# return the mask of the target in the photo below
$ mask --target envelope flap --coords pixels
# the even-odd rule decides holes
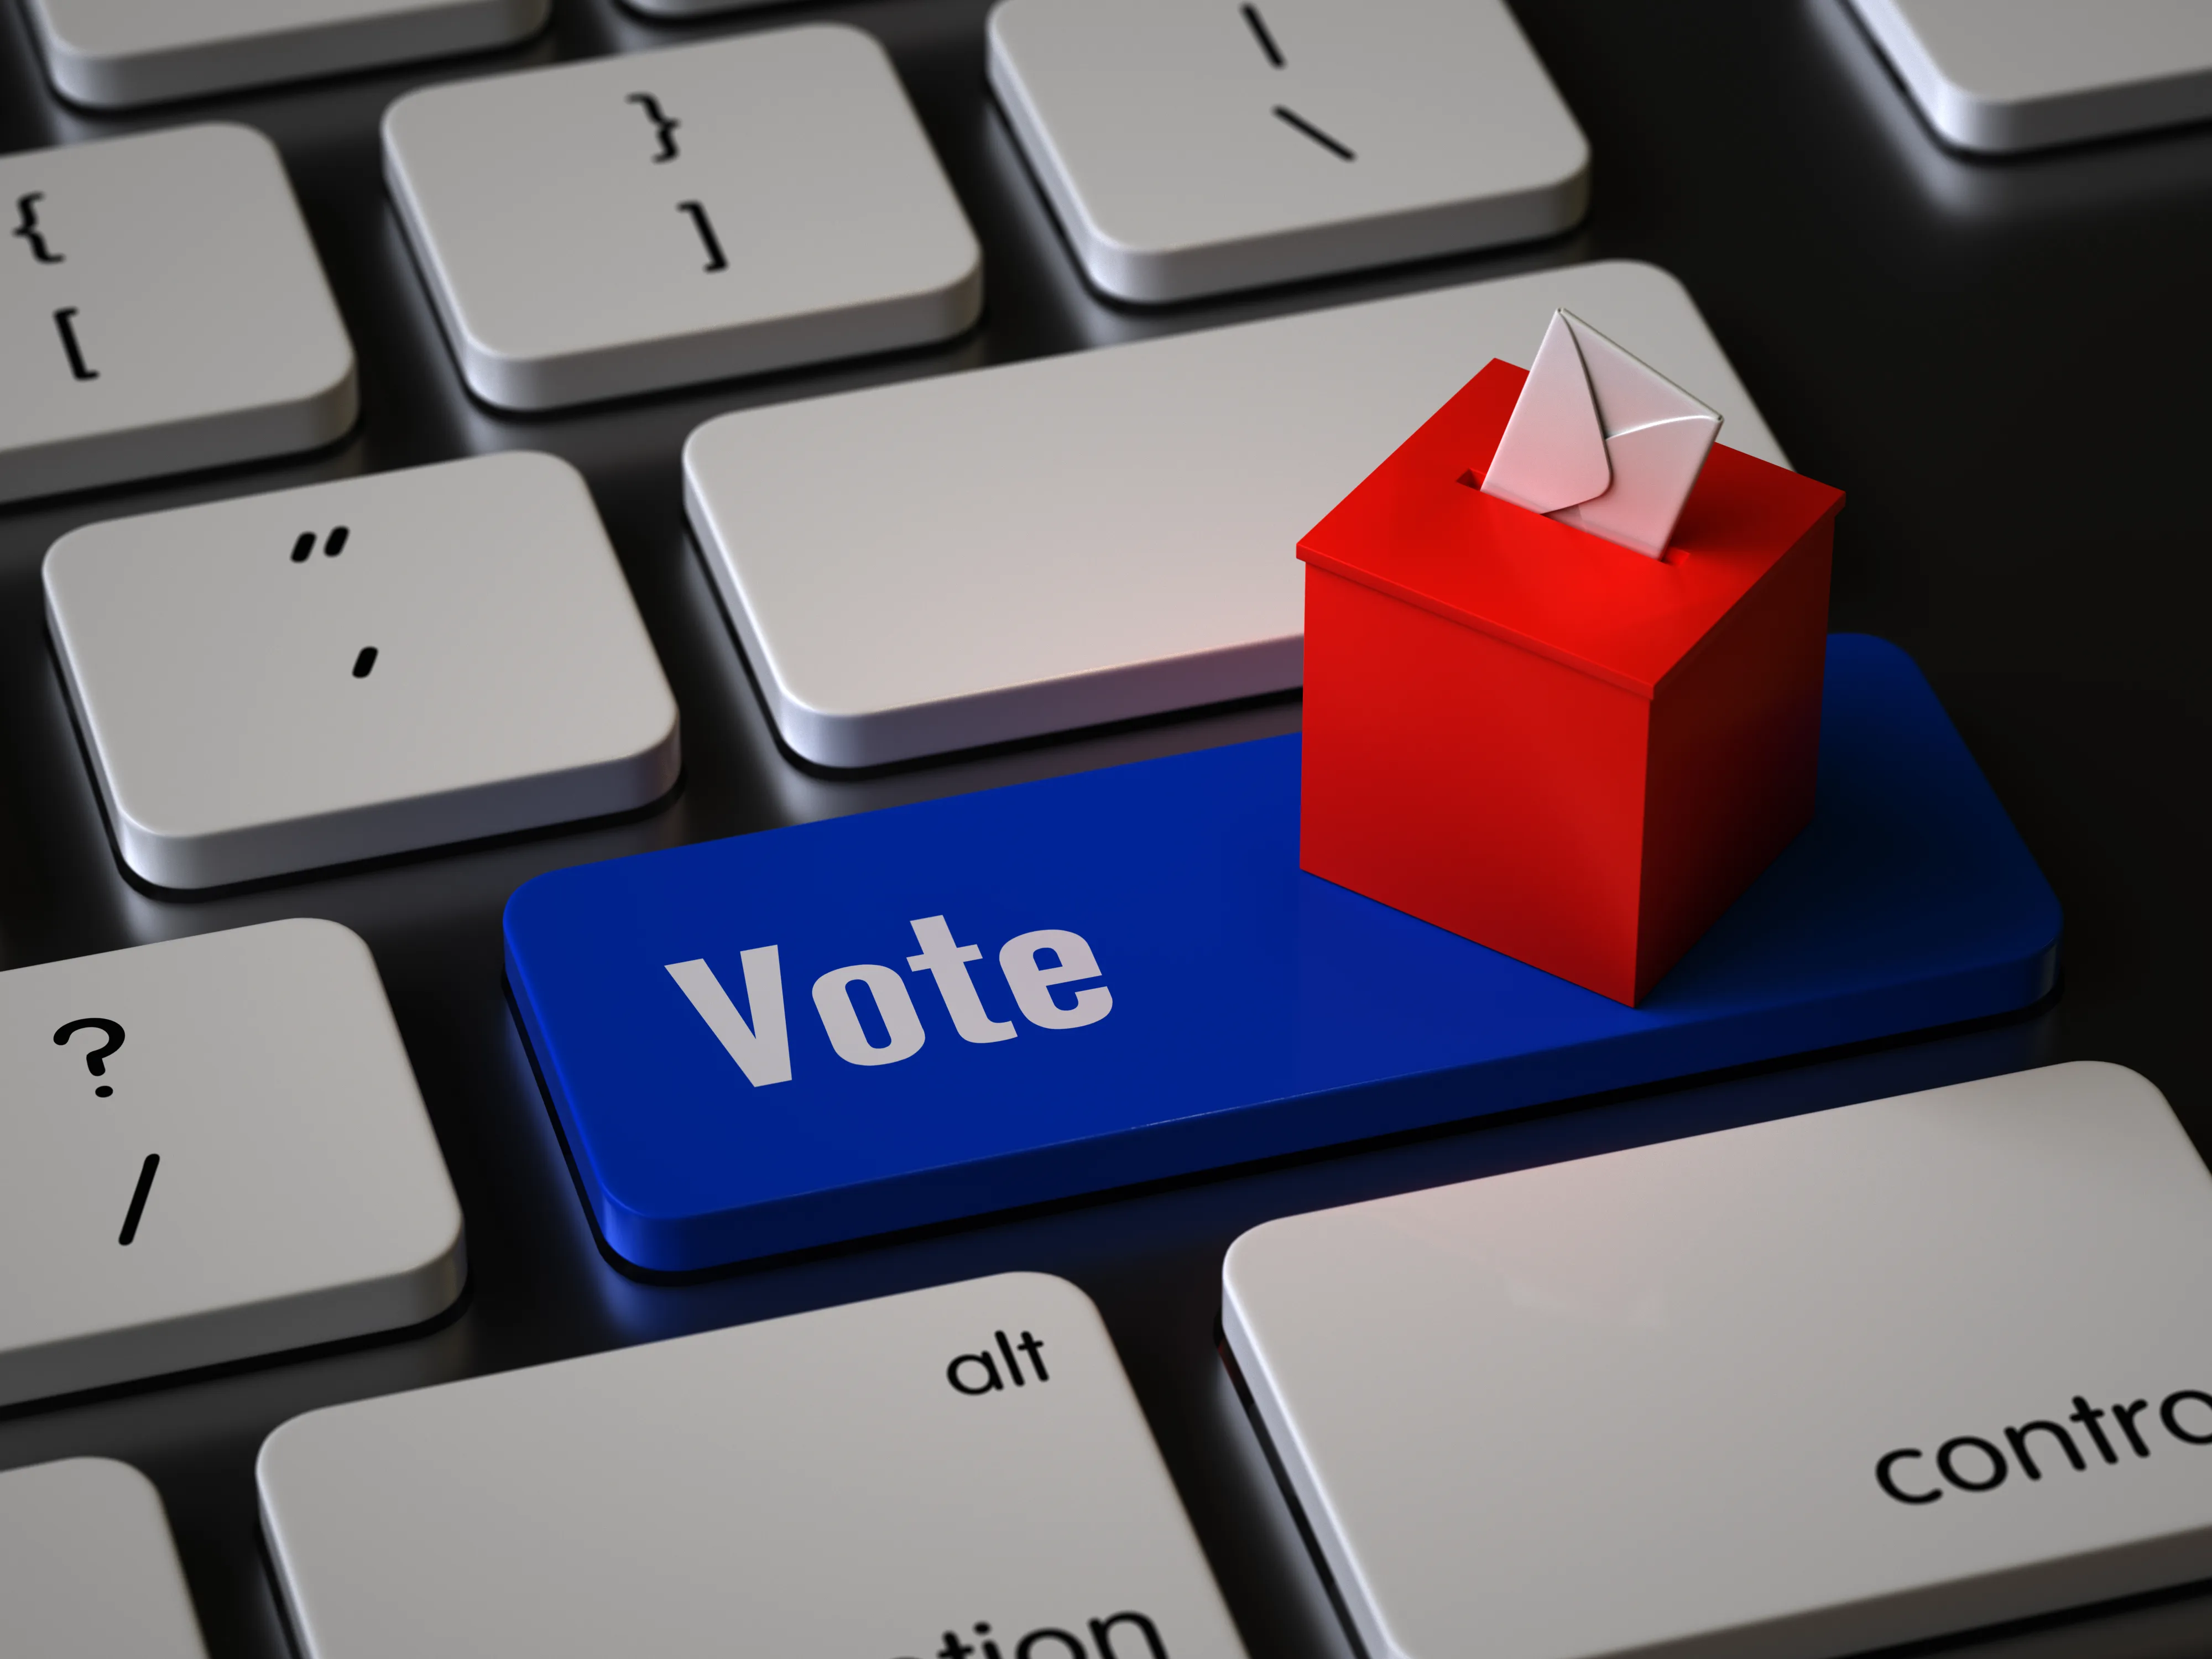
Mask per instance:
[[[1494,360],[1299,542],[1299,557],[1315,566],[1519,645],[1647,699],[1745,595],[1844,500],[1840,491],[1717,444],[1683,512],[1665,557],[1656,560],[1482,492],[1479,482],[1491,466],[1528,372]]]
[[[1647,426],[1674,420],[1703,418],[1720,425],[1719,414],[1575,316],[1563,311],[1557,314],[1571,332],[1589,381],[1605,438],[1613,438]]]
[[[1613,480],[1599,405],[1566,313],[1555,311],[1528,375],[1524,392],[1515,405],[1483,483],[1484,490],[1534,513],[1552,513],[1595,497],[1608,489]]]

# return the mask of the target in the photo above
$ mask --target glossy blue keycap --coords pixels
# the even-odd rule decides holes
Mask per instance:
[[[508,978],[597,1225],[616,1255],[647,1270],[676,1272],[2021,1009],[2054,986],[2060,921],[2057,902],[1917,670],[1896,647],[1859,635],[1830,641],[1817,819],[1638,1009],[1624,1007],[1297,870],[1298,739],[1276,738],[569,869],[524,885],[506,913]]]

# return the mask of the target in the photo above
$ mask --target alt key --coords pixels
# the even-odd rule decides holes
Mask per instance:
[[[1082,1291],[1042,1273],[1010,1273],[319,1410],[282,1425],[265,1443],[258,1465],[264,1527],[306,1659],[605,1659],[610,1655],[791,1656],[795,1659],[1241,1659],[1244,1654],[1101,1319]]]

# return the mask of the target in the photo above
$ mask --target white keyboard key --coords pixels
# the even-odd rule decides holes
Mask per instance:
[[[1091,283],[1122,301],[1157,303],[1540,237],[1565,230],[1582,218],[1588,198],[1589,145],[1503,0],[1000,0],[988,25],[988,81]]]
[[[0,1280],[0,1405],[402,1328],[434,1316],[459,1295],[464,1271],[460,1213],[369,950],[351,932],[330,921],[292,920],[0,972],[0,1255],[15,1265]]]
[[[261,1451],[258,1481],[266,1535],[306,1659],[600,1659],[615,1653],[981,1656],[990,1659],[1236,1659],[1243,1651],[1103,1327],[1086,1297],[1063,1280],[1027,1273],[1005,1275],[323,1410],[279,1427]]]
[[[428,88],[399,100],[385,117],[386,177],[469,387],[501,408],[543,409],[933,342],[964,331],[980,313],[981,251],[886,55],[872,38],[850,27],[815,25]]]
[[[350,428],[358,409],[353,352],[276,149],[244,125],[206,125],[0,157],[0,211],[9,234],[0,237],[0,502],[296,452],[333,441]]]
[[[2212,1535],[2212,1180],[2158,1091],[2124,1067],[2079,1062],[1674,1141],[1268,1224],[1237,1241],[1224,1267],[1224,1333],[1370,1654],[1399,1659],[1480,1651],[1497,1659],[1850,1654],[2203,1578]]]
[[[0,1646],[22,1659],[203,1659],[204,1646],[160,1495],[142,1474],[121,1462],[87,1457],[31,1466],[0,1474]]]
[[[2193,0],[1852,0],[1852,4],[1933,129],[1949,143],[1976,152],[2016,152],[2212,118],[2212,8]]]
[[[102,523],[69,534],[49,552],[45,570],[50,623],[125,863],[148,881],[173,889],[214,886],[616,812],[651,804],[674,786],[680,763],[676,705],[583,479],[564,461],[514,452]]]
[[[537,32],[550,12],[550,0],[27,0],[31,21],[56,88],[77,103],[101,108],[129,107],[507,45]]]
[[[689,516],[785,743],[816,763],[851,768],[1296,687],[1301,679],[1304,584],[1296,541],[1493,356],[1524,361],[1557,305],[1593,321],[1725,413],[1731,445],[1779,463],[1773,440],[1685,290],[1656,267],[1626,263],[1589,265],[730,414],[701,427],[684,452]],[[855,488],[855,457],[866,457],[866,488]]]

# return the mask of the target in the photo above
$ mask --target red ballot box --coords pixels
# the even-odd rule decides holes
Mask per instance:
[[[1664,558],[1654,559],[1480,492],[1527,372],[1493,360],[1300,542],[1307,566],[1301,864],[1305,870],[1624,1003],[1638,1002],[1810,819],[1814,801],[1833,526],[1839,491],[1717,444],[1698,477]]]

